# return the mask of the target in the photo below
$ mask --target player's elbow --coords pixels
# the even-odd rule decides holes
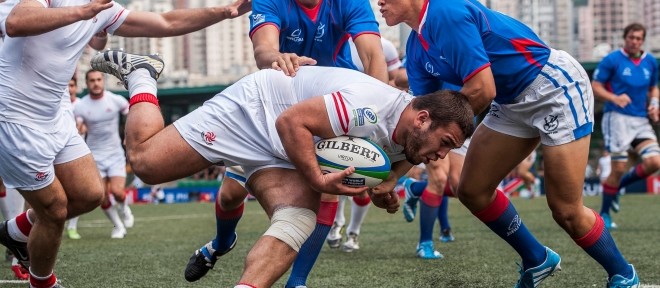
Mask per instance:
[[[284,136],[293,124],[291,121],[292,121],[291,113],[287,113],[285,110],[282,114],[277,117],[275,124],[276,129],[280,137]]]
[[[18,19],[16,18],[18,17],[8,17],[5,24],[5,32],[7,36],[12,37],[21,37],[28,36],[26,32],[27,31],[22,31],[24,26],[20,24]]]

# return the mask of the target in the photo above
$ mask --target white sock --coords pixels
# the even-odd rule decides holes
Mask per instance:
[[[70,229],[77,230],[77,225],[79,217],[75,217],[68,220],[68,222],[67,229]]]
[[[356,204],[355,202],[351,201],[352,205],[351,206],[351,216],[350,223],[346,230],[347,234],[352,233],[359,235],[361,226],[365,218],[370,205],[361,206]]]
[[[27,242],[28,240],[28,235],[23,234],[16,224],[16,218],[13,218],[9,220],[7,225],[9,236],[13,239],[20,242]]]
[[[113,207],[115,206],[111,206],[110,208],[104,209],[103,210],[106,215],[110,220],[114,226],[115,227],[121,227],[123,228],[124,226],[118,215],[117,210]]]
[[[340,195],[338,198],[338,202],[337,209],[335,217],[334,222],[335,223],[340,226],[344,226],[345,224],[345,217],[344,213],[345,201],[348,197],[344,195]]]
[[[130,93],[130,97],[140,94],[144,93],[151,94],[155,96],[157,95],[157,84],[156,80],[151,77],[149,71],[145,69],[138,69],[127,75],[128,81],[128,89]]]

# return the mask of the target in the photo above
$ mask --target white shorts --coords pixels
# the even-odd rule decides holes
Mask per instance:
[[[646,117],[631,116],[613,111],[604,113],[602,123],[602,130],[606,149],[613,154],[617,154],[623,161],[627,161],[627,150],[632,149],[631,144],[635,139],[648,139],[657,141],[657,138],[653,129],[649,121]]]
[[[108,156],[100,157],[96,157],[93,152],[96,163],[98,169],[100,173],[102,178],[115,177],[126,177],[126,158],[123,149],[119,149],[113,153]]]
[[[74,125],[70,123],[74,119],[68,119],[56,133],[44,133],[19,124],[7,122],[0,122],[0,169],[0,173],[7,188],[12,188],[24,191],[31,191],[41,189],[51,184],[55,178],[54,165],[65,163],[83,157],[91,152],[82,138],[77,132]]]
[[[451,152],[460,155],[464,157],[465,157],[466,154],[471,141],[471,137],[466,139],[461,147],[459,148],[453,149],[449,151]]]
[[[548,62],[534,81],[509,104],[499,104],[493,101],[490,111],[482,123],[489,128],[501,133],[521,138],[531,138],[540,137],[542,145],[553,146],[565,144],[579,139],[592,133],[593,129],[593,92],[587,74],[580,64],[566,52],[552,49]]]
[[[225,176],[228,178],[234,179],[236,181],[243,187],[245,188],[246,186],[246,179],[244,169],[240,166],[231,166],[226,168],[225,172]]]
[[[295,169],[292,163],[277,157],[267,133],[261,125],[248,120],[240,106],[226,96],[218,95],[204,103],[204,105],[174,122],[173,124],[185,141],[206,160],[213,163],[225,162],[227,167],[240,165],[244,169],[246,182],[252,174],[259,170],[272,167]]]

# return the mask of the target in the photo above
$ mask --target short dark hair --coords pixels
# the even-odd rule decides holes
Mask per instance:
[[[89,80],[89,74],[93,72],[97,72],[102,73],[102,72],[96,70],[90,69],[85,73],[85,79],[86,81]]]
[[[438,127],[448,127],[452,122],[458,125],[466,139],[472,136],[475,129],[474,114],[467,97],[460,92],[449,90],[441,90],[426,95],[418,96],[413,99],[411,104],[413,109],[418,110],[428,110],[432,121],[430,129],[434,130]]]
[[[75,84],[77,87],[77,79],[75,75],[69,80],[74,82],[74,86]]]
[[[633,23],[628,25],[624,28],[624,32],[623,36],[624,40],[630,32],[635,31],[643,31],[643,34],[642,39],[646,40],[645,39],[646,34],[646,30],[645,26],[639,23]]]

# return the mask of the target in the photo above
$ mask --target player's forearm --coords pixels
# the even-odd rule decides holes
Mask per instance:
[[[289,160],[308,180],[312,181],[322,174],[320,167],[317,162],[316,157],[312,133],[298,122],[292,114],[286,112],[279,116],[276,122],[277,131]]]
[[[392,173],[396,174],[393,176],[397,179],[406,174],[414,165],[409,162],[405,160],[404,160],[393,163],[392,164],[391,173]]]
[[[270,48],[262,47],[258,47],[254,49],[254,55],[257,66],[260,69],[267,69],[272,67],[273,62],[277,61],[281,54],[278,50]]]
[[[18,4],[7,17],[6,24],[6,32],[9,37],[21,37],[37,35],[49,32],[84,19],[83,14],[82,7],[80,6],[57,8],[29,7],[25,7]]]
[[[387,65],[384,60],[380,61],[376,59],[370,58],[366,64],[365,62],[365,73],[385,83],[389,83],[389,75],[387,69]]]

